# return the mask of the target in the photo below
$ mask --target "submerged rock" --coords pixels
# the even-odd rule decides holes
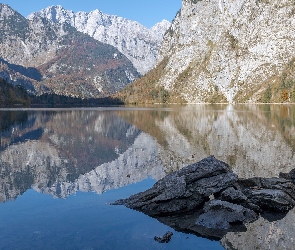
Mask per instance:
[[[200,215],[198,219],[196,220],[195,224],[201,226],[208,228],[221,229],[226,229],[226,230],[230,229],[233,225],[245,223],[252,222],[258,219],[258,215],[253,211],[242,206],[228,202],[219,200],[211,200],[205,204],[204,209],[204,213]]]
[[[191,232],[208,238],[221,239],[228,231],[240,231],[245,229],[244,224],[253,222],[258,219],[260,214],[265,212],[278,213],[285,213],[295,206],[295,186],[291,179],[277,178],[260,178],[238,179],[237,175],[232,172],[227,164],[218,160],[213,155],[209,157],[168,175],[154,184],[154,186],[146,191],[133,195],[126,199],[119,200],[113,203],[115,205],[122,205],[143,212],[176,229],[182,231]]]
[[[160,243],[169,243],[169,242],[171,239],[173,235],[173,233],[169,231],[167,232],[161,237],[156,236],[155,235],[154,240]]]

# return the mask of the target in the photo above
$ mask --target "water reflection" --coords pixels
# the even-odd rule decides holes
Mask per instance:
[[[295,167],[294,160],[295,138],[295,106],[271,105],[197,105],[174,109],[170,112],[150,112],[147,114],[137,110],[128,112],[121,111],[120,115],[125,119],[144,131],[154,136],[159,143],[160,157],[168,172],[174,170],[181,168],[186,165],[202,159],[210,155],[214,155],[218,158],[228,163],[239,176],[241,178],[247,178],[256,176],[265,177],[277,177],[280,172],[287,172]]]
[[[243,250],[254,249],[294,249],[294,239],[295,231],[294,227],[295,219],[295,211],[293,208],[286,216],[286,217],[280,220],[270,222],[265,219],[261,217],[256,221],[246,226],[248,231],[244,232],[236,232],[228,233],[221,241],[222,245],[227,249],[239,249]]]
[[[279,105],[193,105],[191,106],[141,109],[137,108],[123,108],[79,110],[0,111],[0,201],[13,200],[32,187],[37,191],[57,197],[64,198],[78,191],[102,193],[106,191],[141,181],[151,176],[155,181],[169,173],[211,155],[228,163],[241,179],[257,176],[264,177],[277,177],[280,172],[288,172],[295,167],[294,161],[295,143],[295,106]],[[291,232],[282,228],[290,228],[295,217],[292,210],[285,219],[270,223],[262,219],[249,226],[247,233],[229,233],[223,241],[224,246],[230,249],[231,242],[236,242],[237,248],[242,249],[243,242],[250,242],[256,246],[273,241],[280,242],[283,236],[286,247],[291,241]],[[259,227],[262,233],[258,235]]]
[[[150,175],[158,179],[164,176],[164,172],[158,169],[159,163],[157,159],[157,148],[155,140],[148,135],[140,131],[134,126],[129,124],[113,112],[107,111],[76,111],[23,112],[26,119],[21,118],[12,122],[1,135],[1,180],[0,200],[3,202],[7,200],[14,199],[32,186],[37,191],[50,194],[56,197],[65,197],[78,191],[93,191],[100,193],[148,178]]]

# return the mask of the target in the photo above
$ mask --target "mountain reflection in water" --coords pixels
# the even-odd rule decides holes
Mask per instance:
[[[24,192],[32,186],[36,191],[50,194],[56,197],[64,198],[78,191],[93,191],[100,193],[148,178],[149,176],[153,176],[157,179],[164,176],[163,170],[158,168],[156,141],[150,136],[140,131],[135,127],[127,123],[113,112],[105,111],[100,112],[90,111],[59,111],[40,112],[28,111],[27,120],[16,125],[14,120],[11,127],[2,132],[1,141],[1,180],[0,201],[4,201],[15,198]],[[26,122],[29,126],[25,126]]]
[[[49,194],[55,197],[64,198],[79,191],[87,192],[92,191],[100,194],[108,190],[116,189],[151,177],[158,180],[171,172],[211,155],[228,163],[240,178],[247,178],[256,176],[265,177],[277,177],[280,172],[288,172],[295,167],[295,106],[279,105],[191,105],[182,107],[174,106],[163,108],[106,108],[82,110],[54,110],[0,111],[0,135],[1,139],[0,152],[0,201],[4,202],[15,199],[27,190],[32,188],[41,193]],[[274,222],[268,222],[263,219],[249,225],[247,233],[228,233],[222,241],[225,248],[232,246],[238,249],[245,249],[241,245],[254,244],[250,247],[284,243],[285,249],[292,245],[293,234],[292,223],[295,217],[293,209],[284,219]]]

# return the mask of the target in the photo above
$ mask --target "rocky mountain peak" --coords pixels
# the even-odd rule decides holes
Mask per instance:
[[[1,18],[0,20],[3,20],[3,18],[6,18],[12,15],[15,15],[16,13],[16,11],[12,9],[9,5],[0,3],[0,18]]]
[[[73,11],[69,11],[65,9],[60,5],[55,5],[57,6],[50,6],[44,9],[37,13],[33,13],[28,16],[27,19],[31,20],[35,18],[36,17],[42,17],[50,20],[54,22],[58,22],[62,23],[66,22],[70,24],[72,23],[70,21],[73,16],[74,16],[74,12]]]
[[[12,21],[22,22],[26,22],[26,20],[23,16],[13,9],[8,5],[6,4],[1,4],[0,2],[0,21],[3,25],[3,22],[8,22],[14,20]]]
[[[52,6],[46,10],[49,11],[46,14],[48,19],[52,19],[53,21],[58,22],[62,21],[63,22],[67,22],[69,18],[70,17],[74,15],[75,14],[71,11],[68,11],[64,9],[61,5],[56,5],[58,6]],[[65,18],[68,17],[67,19]]]
[[[29,28],[28,21],[20,14],[16,11],[12,9],[9,5],[5,4],[0,4],[0,27],[1,31],[0,42],[1,42],[11,36],[12,37],[16,38],[17,37],[21,40],[23,41],[26,37],[29,32]]]
[[[75,13],[60,6],[52,6],[37,12],[30,14],[27,18],[31,20],[36,16],[42,17],[58,23],[68,23],[79,31],[87,34],[99,41],[114,46],[131,61],[140,74],[144,74],[154,67],[163,36],[170,25],[169,21],[164,20],[153,27],[149,29],[136,21],[132,21],[122,17],[106,14],[97,9],[88,13],[82,11]]]
[[[167,20],[163,19],[162,21],[155,24],[151,29],[152,30],[156,32],[159,31],[166,30],[170,27],[171,23]]]

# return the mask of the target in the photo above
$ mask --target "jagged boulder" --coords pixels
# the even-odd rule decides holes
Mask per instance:
[[[213,155],[197,163],[188,166],[176,172],[170,174],[160,180],[150,189],[144,192],[134,195],[127,199],[119,200],[113,203],[116,205],[124,205],[130,208],[138,210],[152,216],[159,216],[192,212],[201,207],[205,202],[209,200],[209,196],[229,187],[233,185],[238,179],[236,175],[232,172],[227,164],[218,160]]]
[[[281,178],[287,179],[293,181],[291,182],[295,183],[295,169],[293,169],[288,173],[280,173],[279,176]]]

